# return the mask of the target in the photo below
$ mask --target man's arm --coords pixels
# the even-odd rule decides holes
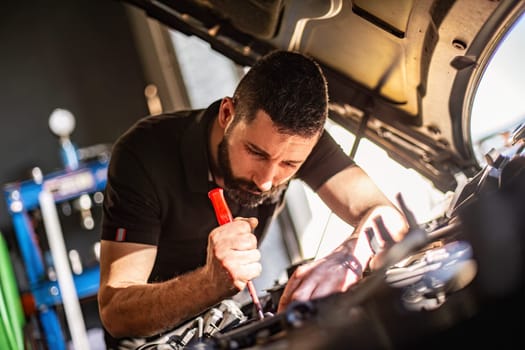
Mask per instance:
[[[401,240],[407,231],[408,225],[405,218],[402,214],[384,194],[367,174],[359,166],[350,166],[345,169],[334,176],[321,186],[317,193],[332,211],[347,223],[354,227],[353,237],[358,237],[367,228],[373,228],[380,245],[384,245],[382,237],[378,234],[379,228],[374,219],[381,217],[393,240],[397,241]]]
[[[354,227],[353,234],[331,253],[325,257],[306,265],[300,266],[288,282],[280,301],[279,310],[283,310],[292,300],[307,300],[324,296],[337,292],[343,292],[360,279],[362,270],[366,268],[374,254],[369,244],[365,229],[372,228],[380,247],[385,247],[385,242],[379,234],[376,218],[380,217],[395,242],[401,240],[408,228],[405,218],[400,212],[386,197],[363,170],[357,166],[350,166],[335,175],[319,188],[317,193],[335,214]]]
[[[157,250],[156,246],[134,243],[114,242],[105,240],[101,241],[101,272],[98,298],[101,319],[107,331],[116,338],[127,337],[141,337],[154,335],[172,328],[183,321],[196,315],[225,298],[230,297],[245,287],[247,281],[256,277],[261,273],[260,257],[255,236],[251,233],[257,224],[256,219],[237,219],[230,223],[216,228],[209,234],[206,265],[191,272],[161,283],[148,283],[147,281],[154,263]]]

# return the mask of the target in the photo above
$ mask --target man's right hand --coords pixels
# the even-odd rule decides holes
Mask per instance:
[[[258,223],[257,218],[235,218],[232,222],[219,226],[210,232],[208,239],[207,254],[207,262],[204,268],[211,284],[215,286],[216,290],[226,297],[231,296],[244,289],[248,281],[259,276],[262,270],[260,262],[261,257],[260,252],[257,248],[257,239],[253,232]]]

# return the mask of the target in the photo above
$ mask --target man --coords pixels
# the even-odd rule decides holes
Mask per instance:
[[[328,256],[298,269],[287,285],[279,306],[282,311],[292,300],[307,300],[346,290],[360,278],[373,253],[364,229],[377,229],[374,219],[380,215],[393,238],[399,241],[406,230],[404,218],[376,187],[370,179],[340,148],[323,128],[328,114],[327,85],[321,69],[314,61],[298,53],[276,51],[260,59],[241,80],[232,98],[226,97],[202,111],[188,111],[143,118],[114,144],[106,191],[101,247],[99,305],[109,347],[115,346],[117,338],[154,335],[171,328],[244,289],[248,281],[259,276],[261,269],[258,240],[283,203],[285,191],[291,178],[303,179],[321,197],[334,212],[355,228],[354,239],[349,239]],[[208,191],[218,186],[223,188],[235,220],[218,227]],[[380,245],[385,243],[376,235]]]

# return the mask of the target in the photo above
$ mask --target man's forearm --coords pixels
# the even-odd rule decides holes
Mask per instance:
[[[196,315],[228,296],[210,286],[203,268],[194,271],[165,282],[135,285],[130,285],[123,287],[114,287],[106,286],[106,295],[110,295],[109,299],[101,309],[101,314],[105,327],[111,335],[118,338],[123,337],[139,337],[150,336],[171,329],[183,321]],[[203,288],[206,284],[210,288]]]
[[[350,238],[343,243],[349,252],[355,256],[364,270],[376,253],[373,249],[371,239],[366,233],[366,229],[371,229],[372,233],[376,240],[379,249],[385,249],[386,243],[378,232],[380,229],[375,221],[379,216],[384,223],[389,232],[388,233],[391,237],[393,241],[398,241],[402,239],[408,228],[406,220],[398,210],[389,206],[380,206],[369,211],[361,221]]]

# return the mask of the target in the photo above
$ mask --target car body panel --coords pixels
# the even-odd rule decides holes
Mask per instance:
[[[473,153],[469,131],[470,106],[477,84],[489,59],[499,40],[525,8],[523,1],[434,0],[371,1],[317,0],[258,0],[242,1],[210,0],[127,0],[132,4],[145,10],[149,16],[189,35],[196,35],[207,41],[217,50],[242,65],[250,65],[260,56],[276,48],[299,51],[313,57],[322,65],[327,77],[331,103],[331,118],[359,136],[365,136],[386,150],[393,159],[429,178],[441,191],[454,190],[457,185],[456,176],[460,173],[471,176],[481,169]]]

